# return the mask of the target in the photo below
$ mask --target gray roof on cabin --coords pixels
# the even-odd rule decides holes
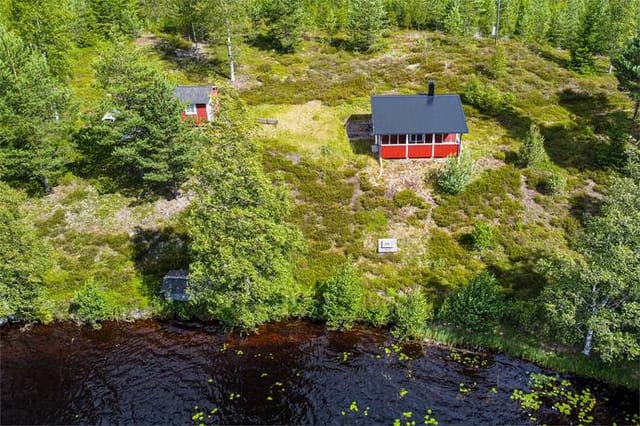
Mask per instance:
[[[207,104],[210,100],[211,93],[214,87],[209,85],[210,86],[177,86],[174,92],[174,96],[184,103],[193,104]]]
[[[164,294],[165,298],[175,301],[186,301],[190,299],[187,290],[189,284],[188,277],[189,272],[186,270],[171,270],[164,277],[160,292]]]
[[[375,96],[371,97],[373,128],[373,133],[378,135],[385,134],[413,134],[436,133],[468,133],[468,129],[465,116],[459,94],[436,95],[432,96],[419,94],[421,95],[395,95]]]

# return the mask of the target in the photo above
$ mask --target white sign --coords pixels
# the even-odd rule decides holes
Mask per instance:
[[[393,238],[391,239],[379,239],[378,242],[378,253],[394,253],[398,251],[397,243],[397,239]]]

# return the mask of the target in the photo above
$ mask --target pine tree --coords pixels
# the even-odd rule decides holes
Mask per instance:
[[[384,6],[381,0],[351,0],[349,4],[347,28],[351,44],[356,50],[367,50],[373,47],[381,33],[384,24],[383,20],[385,15]]]
[[[297,230],[286,223],[284,219],[291,205],[284,188],[274,187],[263,171],[256,146],[247,137],[245,128],[233,124],[229,126],[222,125],[217,128],[216,143],[199,156],[195,169],[195,179],[192,186],[195,197],[188,216],[188,224],[193,260],[190,266],[194,293],[194,302],[202,316],[219,320],[229,326],[251,329],[264,322],[279,319],[289,314],[298,296],[292,273],[292,256],[299,249],[301,238]]]
[[[23,201],[21,195],[0,181],[0,317],[15,315],[22,320],[46,320],[48,315],[44,308],[44,277],[46,273],[52,266],[50,247],[43,243],[36,233],[33,227],[25,219],[25,215],[19,204]]]
[[[261,0],[258,4],[257,12],[259,17],[263,19],[267,26],[267,34],[277,48],[284,52],[291,52],[295,50],[300,43],[306,16],[302,0]]]
[[[615,73],[622,86],[629,91],[630,95],[635,101],[635,106],[632,121],[637,123],[640,107],[640,29],[636,35],[612,61],[615,68]]]
[[[595,66],[594,55],[603,51],[605,43],[604,34],[606,23],[606,1],[596,0],[588,0],[586,6],[584,14],[581,21],[580,27],[572,43],[571,50],[571,68],[581,73],[588,73],[593,71]]]
[[[70,93],[67,88],[54,77],[44,57],[37,49],[28,46],[15,34],[0,27],[0,77],[0,177],[13,184],[34,187],[38,185],[46,192],[51,192],[51,185],[73,159],[73,149],[64,137],[66,130],[66,116]]]
[[[126,187],[141,188],[146,192],[169,193],[174,196],[178,194],[178,187],[186,178],[191,162],[203,143],[204,134],[189,124],[180,122],[182,107],[173,95],[173,85],[169,83],[160,70],[146,61],[140,51],[128,45],[118,44],[106,51],[96,65],[96,77],[101,87],[107,94],[97,108],[98,113],[91,117],[88,124],[77,135],[78,144],[84,152],[93,172],[116,179],[117,183]],[[101,120],[105,112],[110,112],[115,116],[115,121]]]
[[[455,36],[459,36],[463,34],[464,30],[464,24],[463,19],[461,15],[460,8],[459,4],[457,0],[453,0],[449,5],[449,9],[444,20],[444,27],[447,33]]]
[[[529,132],[519,150],[519,158],[520,164],[524,167],[534,167],[542,165],[550,161],[548,156],[544,147],[544,138],[542,135],[538,126],[534,124],[530,127]]]

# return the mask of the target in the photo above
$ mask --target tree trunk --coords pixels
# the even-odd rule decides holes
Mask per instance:
[[[172,197],[174,199],[178,198],[178,197],[180,194],[178,185],[176,181],[172,181],[171,187]]]
[[[585,356],[589,356],[592,349],[593,343],[593,333],[594,333],[592,328],[589,328],[586,335],[584,347],[582,352]]]
[[[227,46],[228,56],[230,71],[230,81],[235,83],[235,71],[231,39],[231,34],[230,25],[228,17],[225,18],[226,30],[226,42]]]
[[[613,66],[611,63],[608,68],[608,74],[611,74],[613,70]]]
[[[632,122],[636,123],[638,119],[640,106],[640,100],[636,100],[634,114],[632,120]]]
[[[46,175],[43,175],[42,178],[41,178],[45,193],[47,194],[51,194],[52,192],[48,179]]]
[[[196,36],[195,27],[193,21],[191,22],[192,32],[193,39],[195,46],[196,51],[198,47],[198,42]]]

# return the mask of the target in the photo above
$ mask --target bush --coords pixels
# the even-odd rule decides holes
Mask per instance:
[[[393,198],[394,204],[399,208],[407,206],[412,206],[418,208],[426,208],[425,201],[413,191],[408,189],[406,189],[396,193]]]
[[[557,172],[554,172],[550,174],[543,180],[542,185],[543,190],[548,194],[553,195],[557,195],[563,193],[566,187],[567,181],[565,176]]]
[[[447,158],[447,164],[443,171],[438,174],[437,179],[437,185],[439,190],[444,193],[454,195],[463,191],[471,180],[473,173],[474,163],[468,155],[463,152],[458,158],[451,156]]]
[[[451,324],[455,327],[470,332],[485,332],[491,330],[500,320],[504,308],[502,298],[495,278],[491,273],[483,272],[474,278],[465,286],[447,298],[440,310],[439,315],[440,319]]]
[[[550,162],[549,158],[544,147],[544,138],[541,134],[538,125],[532,124],[527,135],[520,148],[518,156],[520,165],[523,167],[537,167]]]
[[[470,235],[470,245],[473,250],[481,251],[487,248],[492,244],[493,240],[493,227],[489,223],[485,222],[479,222],[474,225],[474,228]]]
[[[371,325],[375,327],[379,327],[388,324],[392,313],[388,302],[378,296],[376,301],[368,304],[365,315],[366,315],[366,322]]]
[[[398,339],[417,338],[423,338],[427,321],[433,317],[433,308],[432,304],[428,303],[420,289],[413,289],[400,297],[396,304],[393,319],[394,326],[391,331],[392,335]]]
[[[497,78],[505,75],[507,68],[507,59],[505,51],[503,45],[497,45],[496,49],[489,62],[489,73],[493,78]]]
[[[512,94],[506,94],[501,92],[496,88],[488,83],[484,83],[474,75],[465,86],[463,97],[464,101],[476,107],[480,110],[487,113],[498,113],[509,108],[514,101],[515,100]]]
[[[99,288],[91,279],[86,283],[84,287],[75,292],[71,305],[70,310],[78,320],[90,324],[95,328],[100,328],[99,322],[112,316],[112,310],[104,291]]]
[[[321,300],[322,304],[321,311],[322,316],[330,329],[346,329],[351,328],[364,312],[364,292],[361,286],[359,277],[352,264],[348,262],[341,266],[336,275],[321,286],[322,292],[322,296]]]

